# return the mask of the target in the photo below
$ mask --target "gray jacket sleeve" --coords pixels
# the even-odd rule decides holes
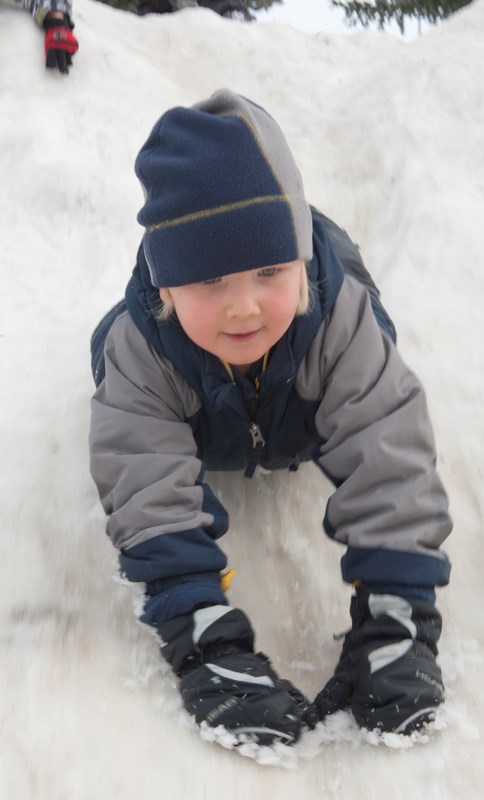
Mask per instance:
[[[322,397],[315,422],[321,441],[317,463],[337,488],[328,503],[324,523],[325,531],[334,539],[349,546],[342,560],[343,578],[349,582],[360,581],[390,589],[404,585],[430,587],[447,583],[450,568],[446,556],[439,548],[451,529],[446,495],[435,468],[435,446],[422,386],[412,372],[404,365],[394,344],[377,325],[366,290],[354,278],[346,277],[333,310],[314,341],[298,378],[300,393],[309,398]]]
[[[121,560],[122,569],[130,580],[150,581],[174,579],[184,574],[218,573],[225,565],[225,557],[213,540],[225,532],[228,524],[226,513],[202,481],[201,466],[191,428],[185,420],[195,414],[199,406],[198,398],[171,364],[154,351],[138,331],[128,314],[123,314],[112,327],[105,344],[106,376],[93,397],[90,434],[91,472],[108,518],[107,531],[113,543],[124,555]]]

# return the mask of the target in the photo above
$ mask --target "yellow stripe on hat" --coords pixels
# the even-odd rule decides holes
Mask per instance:
[[[210,209],[205,209],[168,220],[146,227],[147,232],[150,233],[183,224],[209,218],[223,213],[227,213],[262,204],[267,203],[279,202],[288,203],[295,200],[306,202],[303,196],[299,195],[292,195],[282,194],[280,195],[260,196],[228,204],[224,204]]]

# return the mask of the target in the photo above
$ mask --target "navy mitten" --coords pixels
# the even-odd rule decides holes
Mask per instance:
[[[352,630],[345,636],[342,654],[333,676],[315,699],[320,720],[340,709],[349,707],[360,727],[409,734],[434,718],[436,707],[445,699],[440,667],[436,664],[437,644],[441,631],[441,616],[434,606],[423,601],[386,594],[373,594],[365,587],[357,589],[351,603]]]
[[[159,625],[158,630],[162,638],[162,653],[181,679],[180,690],[185,709],[195,717],[197,724],[205,723],[211,727],[222,726],[236,736],[240,742],[250,740],[262,745],[269,745],[277,741],[288,744],[298,741],[304,724],[313,727],[316,721],[315,711],[304,696],[288,681],[280,679],[263,653],[254,653],[254,634],[248,619],[241,610],[221,605],[216,605],[203,608]]]

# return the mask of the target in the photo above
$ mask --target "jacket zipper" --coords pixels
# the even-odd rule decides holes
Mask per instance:
[[[252,477],[256,466],[259,460],[257,451],[259,451],[266,445],[265,440],[258,424],[252,421],[249,427],[249,432],[251,436],[253,445],[252,456],[250,459],[245,472],[245,477]],[[232,383],[235,383],[233,371],[229,363],[221,359],[220,360],[229,376]],[[268,350],[264,356],[263,365],[263,371],[266,369],[269,352]],[[258,398],[260,387],[258,381],[256,383],[256,392]]]
[[[255,449],[259,449],[265,446],[265,440],[263,436],[259,426],[253,421],[250,426],[249,431],[252,437],[253,447]]]
[[[246,478],[251,478],[260,459],[259,454],[261,450],[265,445],[265,441],[259,426],[254,422],[252,422],[249,429],[252,439],[253,446],[252,455],[248,463],[244,474]]]

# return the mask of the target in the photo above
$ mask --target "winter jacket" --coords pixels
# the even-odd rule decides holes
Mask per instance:
[[[120,552],[121,570],[129,580],[146,582],[149,597],[144,619],[155,624],[188,612],[201,603],[225,603],[218,577],[227,560],[215,541],[229,529],[227,513],[204,480],[205,469],[243,469],[249,477],[258,463],[267,468],[296,467],[301,460],[312,459],[336,486],[325,511],[324,528],[329,537],[348,546],[342,561],[342,578],[349,583],[360,581],[378,590],[433,599],[434,586],[448,583],[449,561],[439,547],[451,530],[446,495],[436,472],[433,436],[421,384],[402,362],[393,340],[394,330],[358,254],[346,234],[317,212],[313,212],[314,252],[309,278],[322,290],[310,314],[296,318],[283,338],[273,347],[266,371],[258,376],[259,397],[248,378],[229,375],[221,361],[192,343],[175,320],[162,324],[154,318],[159,302],[141,252],[124,300],[108,318],[107,333],[101,359],[93,336],[94,364],[100,383],[92,401],[91,468],[108,519],[107,532]]]

